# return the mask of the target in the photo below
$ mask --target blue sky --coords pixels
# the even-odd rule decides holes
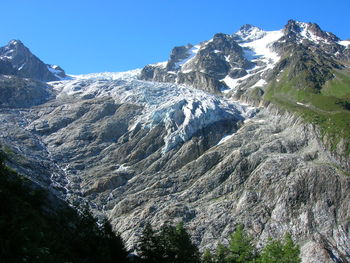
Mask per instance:
[[[67,73],[74,74],[109,71],[122,71],[142,67],[147,64],[167,60],[172,47],[189,43],[197,43],[211,38],[213,34],[221,32],[230,34],[238,30],[242,24],[252,24],[267,30],[274,30],[282,28],[290,18],[306,22],[317,22],[324,30],[333,32],[342,39],[350,38],[349,0],[335,0],[331,1],[317,0],[266,1],[206,0],[196,1],[186,0],[128,0],[123,1],[115,0],[62,0],[58,1],[46,0],[1,0],[0,31],[0,46],[5,45],[10,39],[20,39],[40,58],[47,63],[60,65]]]

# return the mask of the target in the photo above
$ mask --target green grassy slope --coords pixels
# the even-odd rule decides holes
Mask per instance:
[[[299,61],[295,64],[293,64],[280,73],[274,81],[269,85],[264,96],[264,99],[284,108],[296,113],[307,121],[319,126],[323,136],[327,136],[328,140],[331,144],[331,150],[335,150],[339,142],[342,140],[346,142],[344,152],[349,155],[350,151],[349,143],[350,141],[350,70],[346,69],[328,69],[324,72],[314,72],[314,68],[321,67],[318,63],[311,62],[309,66],[301,67],[301,71],[295,71],[295,67],[301,62]],[[329,76],[329,71],[332,75],[331,79]]]

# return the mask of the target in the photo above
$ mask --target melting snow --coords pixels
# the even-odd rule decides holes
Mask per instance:
[[[232,134],[228,135],[227,135],[222,138],[217,144],[218,145],[220,145],[227,141],[234,136],[235,133]]]
[[[299,105],[307,107],[309,106],[305,104],[300,102],[297,102],[297,105]]]

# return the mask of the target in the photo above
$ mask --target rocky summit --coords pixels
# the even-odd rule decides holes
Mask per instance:
[[[156,227],[167,221],[182,221],[189,230],[195,243],[202,249],[214,249],[219,242],[226,243],[230,233],[240,224],[255,238],[256,247],[262,247],[270,237],[279,239],[288,231],[301,247],[302,262],[350,262],[350,147],[349,143],[350,109],[350,40],[341,40],[332,33],[323,31],[317,24],[290,20],[282,30],[268,31],[246,24],[233,34],[216,33],[211,40],[173,48],[167,61],[148,65],[141,69],[120,73],[101,73],[72,76],[66,75],[60,67],[45,64],[17,39],[0,49],[0,144],[9,157],[8,164],[21,174],[74,205],[88,202],[96,215],[105,215],[126,241],[132,250],[147,221]]]

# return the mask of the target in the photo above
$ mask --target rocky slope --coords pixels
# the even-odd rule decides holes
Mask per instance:
[[[20,78],[13,75],[0,75],[0,108],[20,108],[29,107],[41,104],[55,97],[50,86],[45,83],[31,79],[24,78]]]
[[[71,79],[47,83],[46,89],[51,95],[44,101],[18,107],[24,102],[18,99],[13,103],[6,102],[0,110],[0,142],[10,157],[12,167],[63,198],[78,203],[88,199],[97,214],[106,215],[132,248],[146,221],[158,225],[168,220],[183,220],[195,239],[201,248],[213,248],[218,241],[224,242],[237,223],[243,223],[260,246],[270,237],[281,237],[288,230],[302,247],[303,262],[350,262],[350,220],[349,194],[350,183],[348,157],[341,150],[337,156],[327,140],[321,124],[310,121],[292,107],[309,111],[317,106],[308,97],[321,96],[329,101],[326,92],[335,92],[331,82],[344,75],[333,75],[336,69],[344,74],[348,60],[348,42],[340,40],[332,34],[323,31],[315,24],[290,21],[282,31],[266,32],[254,26],[246,25],[233,35],[217,34],[211,40],[195,45],[174,48],[169,61],[124,73],[106,73],[75,76]],[[350,116],[343,106],[344,100],[338,93],[339,99],[336,110],[317,108],[317,113]],[[281,104],[280,94],[284,94],[290,104]],[[299,91],[307,94],[302,102]],[[348,89],[337,83],[346,95]]]
[[[5,46],[0,48],[0,74],[15,75],[23,78],[29,78],[40,81],[50,81],[59,80],[66,77],[65,73],[63,69],[56,65],[49,65],[42,62],[39,58],[32,54],[30,50],[19,40],[12,40]]]

